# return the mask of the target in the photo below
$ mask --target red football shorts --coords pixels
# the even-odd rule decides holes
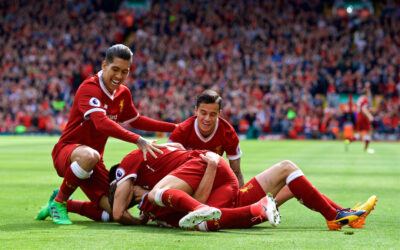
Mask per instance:
[[[102,158],[99,163],[94,167],[92,175],[87,179],[81,181],[80,187],[82,190],[91,201],[97,204],[99,200],[102,195],[108,195],[109,189],[109,184],[108,179],[109,171],[106,169]],[[71,164],[71,155],[74,150],[81,145],[77,144],[61,144],[57,143],[54,148],[52,152],[53,163],[58,175],[61,177],[63,177],[67,168],[69,168]]]
[[[356,131],[370,131],[371,129],[371,123],[367,117],[363,115],[357,115],[356,122]]]
[[[177,168],[169,173],[169,175],[172,175],[186,182],[191,186],[193,190],[196,190],[204,174],[205,168],[206,170],[207,165],[201,158],[197,157],[196,158],[192,158],[187,161]]]

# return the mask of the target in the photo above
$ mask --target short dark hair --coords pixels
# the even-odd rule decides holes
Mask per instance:
[[[132,62],[133,53],[132,52],[129,47],[126,46],[122,44],[116,44],[107,49],[105,59],[106,63],[109,64],[113,63],[115,57]]]
[[[119,163],[114,165],[110,168],[109,173],[109,183],[111,184],[116,178],[116,171],[119,166]]]
[[[119,164],[115,164],[117,165],[112,166],[109,172],[109,182],[110,184],[108,198],[111,209],[113,209],[114,198],[116,190],[118,185],[117,184],[116,175],[116,171],[119,166]],[[128,207],[129,209],[137,204],[133,196]]]
[[[222,103],[222,99],[218,94],[218,93],[212,90],[206,90],[202,92],[197,98],[196,106],[197,106],[198,108],[201,103],[209,104],[216,103],[219,105],[219,109],[221,109]]]

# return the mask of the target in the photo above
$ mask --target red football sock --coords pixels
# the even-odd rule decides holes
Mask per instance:
[[[369,145],[370,140],[365,140],[364,151],[366,151]]]
[[[207,221],[207,227],[209,231],[215,231],[220,229],[235,228],[248,228],[252,226],[260,223],[266,220],[259,220],[258,214],[254,216],[251,212],[251,205],[237,208],[220,208],[222,214],[220,219],[215,221]]]
[[[188,212],[192,211],[201,206],[205,205],[199,202],[183,191],[175,189],[166,189],[162,194],[162,202],[166,207],[171,208],[177,211]]]
[[[323,194],[321,194],[328,203],[332,206],[337,209],[343,209],[343,207],[341,207],[341,206],[337,204],[329,198]]]
[[[91,219],[95,221],[102,221],[102,216],[103,210],[101,209],[92,202],[88,201],[71,200],[67,200],[67,211],[69,212],[76,213]]]
[[[330,204],[318,190],[312,186],[310,182],[303,176],[299,176],[288,183],[289,188],[297,199],[307,207],[313,210],[320,212],[324,216],[326,220],[333,220],[336,216],[336,209],[332,206]]]
[[[73,172],[70,166],[65,173],[63,181],[57,196],[54,200],[61,203],[68,200],[68,199],[77,188],[80,185],[81,181]]]

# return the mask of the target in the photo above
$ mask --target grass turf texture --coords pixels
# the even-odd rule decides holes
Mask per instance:
[[[47,201],[53,189],[61,184],[62,179],[58,177],[52,165],[50,153],[58,137],[27,137],[1,136],[0,144],[0,249],[47,249],[51,248],[90,249],[132,248],[139,249],[262,249],[270,248],[289,249],[297,248],[332,249],[342,249],[399,248],[400,244],[399,210],[400,200],[400,144],[396,143],[373,142],[371,146],[376,150],[374,156],[362,152],[362,142],[351,143],[349,152],[345,152],[343,142],[336,141],[241,141],[242,157],[242,169],[246,181],[268,167],[281,160],[288,159],[296,163],[303,171],[308,179],[323,193],[344,207],[351,207],[359,201],[364,202],[371,194],[376,194],[378,198],[377,206],[370,214],[363,229],[352,229],[346,226],[340,231],[329,231],[322,216],[307,209],[292,199],[281,207],[282,223],[276,228],[272,228],[267,222],[249,229],[225,230],[207,233],[160,228],[153,224],[145,226],[122,226],[115,223],[97,223],[75,214],[70,214],[73,226],[57,226],[48,219],[44,221],[35,221],[34,216]],[[118,161],[137,146],[110,139],[106,148],[104,158],[107,168]],[[87,199],[79,189],[73,195],[75,199]]]

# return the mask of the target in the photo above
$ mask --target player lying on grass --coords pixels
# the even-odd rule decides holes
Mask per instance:
[[[289,161],[283,161],[264,171],[245,184],[243,188],[239,189],[237,180],[224,158],[218,158],[219,162],[215,172],[215,179],[211,179],[208,192],[203,192],[209,196],[201,198],[210,208],[190,197],[196,190],[207,166],[205,162],[208,157],[202,159],[200,154],[210,155],[203,151],[193,151],[177,150],[169,147],[163,150],[164,154],[155,159],[151,159],[145,162],[139,151],[135,150],[124,158],[116,171],[117,186],[113,200],[113,217],[117,221],[126,213],[133,196],[138,189],[134,188],[134,184],[151,190],[147,195],[143,195],[142,203],[139,208],[149,215],[154,215],[156,220],[165,219],[166,224],[177,226],[177,219],[187,214],[185,221],[195,218],[195,223],[189,226],[193,227],[200,223],[202,218],[198,214],[203,214],[204,210],[211,210],[215,211],[215,207],[222,208],[231,208],[227,210],[222,210],[222,217],[215,222],[202,223],[202,229],[215,230],[222,228],[245,228],[261,222],[254,219],[255,214],[251,212],[251,205],[266,197],[267,192],[276,195],[286,184],[296,198],[309,208],[322,214],[326,219],[329,229],[338,230],[344,225],[354,222],[367,211],[359,210],[338,209],[335,203],[315,189],[296,165]],[[241,211],[240,213],[233,208],[239,209],[247,206],[247,212]],[[138,218],[133,218],[130,224],[139,224]],[[134,197],[142,195],[143,191],[137,193]],[[374,208],[369,205],[368,212]],[[187,227],[185,222],[182,227]],[[264,217],[262,221],[268,219]]]

